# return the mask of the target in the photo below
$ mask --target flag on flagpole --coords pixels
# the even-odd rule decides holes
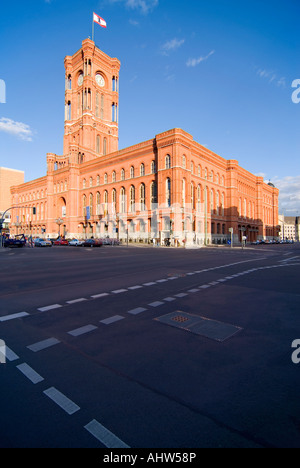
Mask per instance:
[[[98,15],[94,13],[93,14],[93,21],[100,25],[102,27],[106,28],[107,26],[107,24],[105,20]]]

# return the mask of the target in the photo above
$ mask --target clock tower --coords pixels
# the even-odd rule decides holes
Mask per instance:
[[[118,114],[119,92],[119,79],[120,63],[118,59],[110,57],[97,48],[92,40],[87,39],[82,42],[82,48],[73,55],[65,57],[65,80],[66,84],[65,95],[65,120],[64,143],[64,156],[70,155],[73,163],[82,163],[118,151]]]

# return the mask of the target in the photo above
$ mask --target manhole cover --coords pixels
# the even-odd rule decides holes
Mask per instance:
[[[175,312],[153,319],[167,325],[178,328],[182,330],[188,331],[194,334],[215,340],[215,341],[222,342],[232,337],[237,333],[242,330],[242,328],[231,324],[221,322],[204,317],[198,316],[180,311],[175,311]]]
[[[179,323],[187,322],[189,319],[186,317],[181,316],[177,316],[175,317],[174,317],[170,320],[172,320]]]

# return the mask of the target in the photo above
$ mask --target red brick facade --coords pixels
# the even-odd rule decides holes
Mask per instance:
[[[278,237],[278,189],[240,167],[236,160],[225,160],[194,141],[191,135],[180,129],[173,129],[157,135],[151,140],[118,151],[118,91],[120,63],[117,59],[109,57],[99,50],[91,40],[86,39],[77,53],[65,59],[66,76],[64,154],[60,156],[51,153],[47,155],[47,176],[12,188],[12,204],[25,207],[13,210],[12,233],[29,230],[36,236],[56,236],[59,231],[67,237],[117,237],[127,240],[127,229],[129,240],[144,241],[155,238],[161,241],[165,238],[171,238],[173,242],[194,245],[226,242],[229,236],[229,228],[233,228],[236,241],[245,235],[251,240]],[[28,207],[37,208],[36,216]]]

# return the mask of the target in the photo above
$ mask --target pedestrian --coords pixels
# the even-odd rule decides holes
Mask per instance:
[[[155,248],[156,243],[156,239],[153,239],[153,245]]]

